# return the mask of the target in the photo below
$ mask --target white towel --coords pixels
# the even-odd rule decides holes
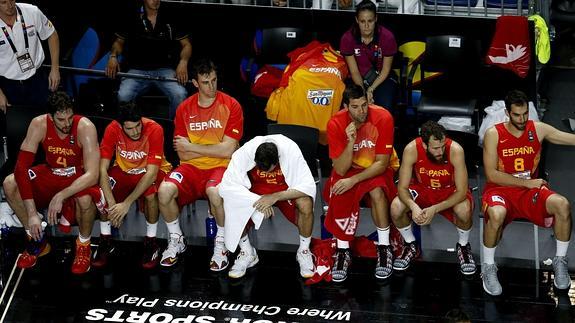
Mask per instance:
[[[261,196],[250,191],[251,183],[247,173],[256,166],[254,159],[256,150],[261,143],[272,142],[278,147],[279,163],[289,189],[293,189],[312,197],[315,201],[316,191],[315,181],[298,145],[290,139],[282,135],[270,135],[268,136],[258,136],[246,143],[234,153],[218,187],[219,195],[224,199],[225,221],[224,235],[226,248],[231,251],[235,251],[242,233],[249,219],[253,221],[257,230],[260,226],[264,215],[254,209],[253,205]]]

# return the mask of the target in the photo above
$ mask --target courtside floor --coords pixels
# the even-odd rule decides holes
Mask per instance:
[[[172,268],[144,271],[139,266],[141,243],[121,241],[107,270],[93,270],[80,277],[70,273],[72,237],[51,237],[53,248],[50,254],[40,259],[34,268],[25,270],[13,269],[21,236],[13,233],[3,238],[2,278],[1,322],[241,322],[245,323],[298,322],[477,322],[485,321],[502,322],[575,322],[575,312],[572,305],[575,298],[575,289],[560,294],[552,288],[552,273],[547,270],[522,269],[506,267],[500,268],[500,278],[505,293],[499,297],[491,297],[483,292],[479,273],[467,279],[459,274],[454,263],[417,262],[405,273],[396,273],[386,282],[377,282],[373,275],[374,259],[354,258],[348,280],[342,284],[322,283],[306,287],[300,276],[294,253],[279,251],[259,251],[260,263],[239,280],[227,278],[227,271],[213,274],[208,268],[210,253],[206,246],[189,246],[182,262]],[[449,316],[460,320],[448,320]]]

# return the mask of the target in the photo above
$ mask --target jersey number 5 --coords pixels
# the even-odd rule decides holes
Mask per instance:
[[[441,184],[439,180],[437,179],[430,179],[430,183],[432,188],[440,188],[441,186]]]

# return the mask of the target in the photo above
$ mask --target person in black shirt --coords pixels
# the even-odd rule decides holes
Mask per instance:
[[[130,66],[129,73],[143,74],[155,78],[176,78],[178,82],[126,77],[122,79],[118,94],[118,101],[123,102],[131,101],[155,84],[168,98],[170,102],[169,118],[173,119],[177,107],[187,96],[187,91],[183,85],[188,81],[188,62],[191,56],[192,48],[188,35],[176,25],[171,17],[159,13],[160,0],[143,0],[143,8],[141,13],[126,21],[126,25],[122,31],[116,33],[116,39],[112,46],[111,53],[106,69],[106,75],[114,79],[119,69],[118,56],[125,51],[124,55],[128,66]],[[177,57],[178,42],[181,48]],[[175,71],[172,67],[177,63]]]

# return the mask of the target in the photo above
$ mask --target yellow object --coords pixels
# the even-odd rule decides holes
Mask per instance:
[[[423,58],[425,51],[426,46],[425,42],[417,41],[412,41],[403,44],[399,46],[398,50],[403,54],[403,57],[408,59],[407,74],[408,76],[414,64]],[[421,72],[419,64],[413,78],[413,85],[419,84],[421,77]],[[435,72],[426,72],[424,76],[426,79],[433,76],[440,74]],[[397,69],[395,73],[400,73]]]
[[[536,54],[538,59],[540,63],[545,64],[549,61],[551,53],[549,35],[548,28],[545,21],[541,16],[536,14],[529,17],[529,20],[533,20],[535,22],[536,38]]]

